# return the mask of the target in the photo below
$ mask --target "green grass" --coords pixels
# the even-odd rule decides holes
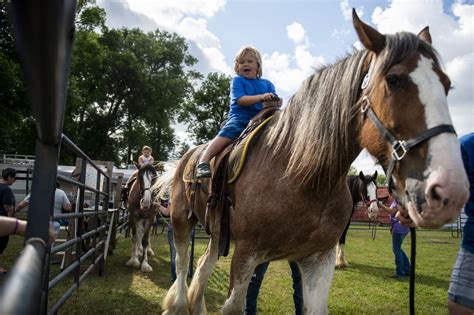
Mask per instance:
[[[388,229],[379,229],[376,239],[372,240],[368,229],[364,227],[350,228],[347,239],[346,252],[350,267],[343,270],[336,270],[330,290],[329,309],[330,314],[408,314],[408,280],[396,280],[388,277],[394,272],[394,261],[391,249],[391,239]],[[124,265],[129,257],[130,239],[119,238],[118,245],[113,255],[108,257],[105,273],[101,278],[95,272],[81,284],[79,288],[60,310],[60,314],[157,314],[162,312],[161,304],[166,291],[170,285],[169,260],[169,250],[165,234],[152,237],[152,245],[157,255],[150,259],[150,263],[154,269],[153,273],[145,274]],[[451,272],[461,240],[451,237],[450,231],[419,231],[417,235],[416,314],[447,314],[447,292]],[[290,269],[286,261],[272,262],[264,280],[259,299],[258,307],[260,314],[294,314]],[[218,314],[227,294],[230,260],[229,257],[220,259],[213,273],[206,290],[206,304],[209,314]],[[0,256],[2,266],[11,265],[22,244],[20,237],[13,237],[4,255]],[[50,303],[54,302],[73,280],[61,283],[50,292]],[[205,251],[206,240],[196,240],[197,257]],[[409,254],[410,246],[410,237],[406,238],[403,248]],[[57,266],[53,266],[52,272],[57,272]]]

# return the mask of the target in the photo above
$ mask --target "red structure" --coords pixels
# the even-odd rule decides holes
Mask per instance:
[[[370,221],[367,214],[367,208],[362,202],[356,203],[356,208],[352,217],[350,221],[359,222],[368,222]],[[377,197],[380,203],[382,203],[389,207],[393,200],[389,194],[387,187],[379,187],[377,190]],[[379,211],[377,219],[378,223],[390,225],[390,220],[389,213],[379,207]]]

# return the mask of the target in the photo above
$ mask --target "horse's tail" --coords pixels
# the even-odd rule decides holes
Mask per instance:
[[[152,196],[154,196],[154,202],[158,203],[159,204],[161,200],[167,200],[170,198],[172,183],[173,185],[173,180],[176,169],[177,168],[174,168],[161,175],[151,187]]]

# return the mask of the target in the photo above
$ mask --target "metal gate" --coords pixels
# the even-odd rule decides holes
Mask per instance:
[[[64,117],[66,90],[74,31],[76,0],[10,0],[9,7],[17,46],[20,54],[32,105],[32,111],[36,121],[37,136],[32,188],[24,248],[4,284],[0,293],[0,314],[40,314],[55,313],[97,265],[101,273],[104,267],[104,254],[110,182],[110,177],[102,170],[93,164],[90,158],[62,133]],[[53,219],[71,218],[77,222],[77,230],[73,238],[51,250],[48,244],[48,229],[54,201],[55,183],[57,179],[78,186],[79,204],[75,213],[57,215]],[[61,144],[68,145],[82,160],[79,179],[73,179],[57,175],[57,169]],[[72,247],[75,251],[75,260],[61,272],[49,281],[50,254]],[[74,283],[48,311],[48,291],[70,274],[74,274]],[[97,169],[97,183],[94,187],[85,184],[85,174],[87,165],[91,165]],[[82,206],[85,192],[95,195],[95,204],[87,214]],[[86,219],[93,220],[93,227],[86,231],[83,224]],[[91,264],[81,273],[81,267],[87,259],[92,259]],[[87,250],[83,250],[82,242],[89,240],[92,244]],[[105,184],[99,190],[99,182],[105,178]]]

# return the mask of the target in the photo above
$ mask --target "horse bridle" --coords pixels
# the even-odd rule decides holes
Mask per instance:
[[[376,198],[374,199],[370,199],[368,202],[366,197],[365,199],[365,196],[361,193],[360,192],[361,199],[364,204],[368,209],[372,203],[377,202],[378,204],[378,199],[376,195]],[[377,194],[377,192],[375,193]]]
[[[367,115],[381,134],[392,146],[392,157],[386,170],[386,174],[388,182],[388,189],[391,194],[393,187],[393,179],[392,174],[397,162],[402,160],[410,149],[439,134],[447,132],[457,134],[453,126],[449,124],[442,124],[428,129],[408,140],[400,140],[396,137],[384,126],[371,107],[370,101],[367,95],[365,95],[362,100],[366,103],[361,108],[361,112],[364,117]]]

